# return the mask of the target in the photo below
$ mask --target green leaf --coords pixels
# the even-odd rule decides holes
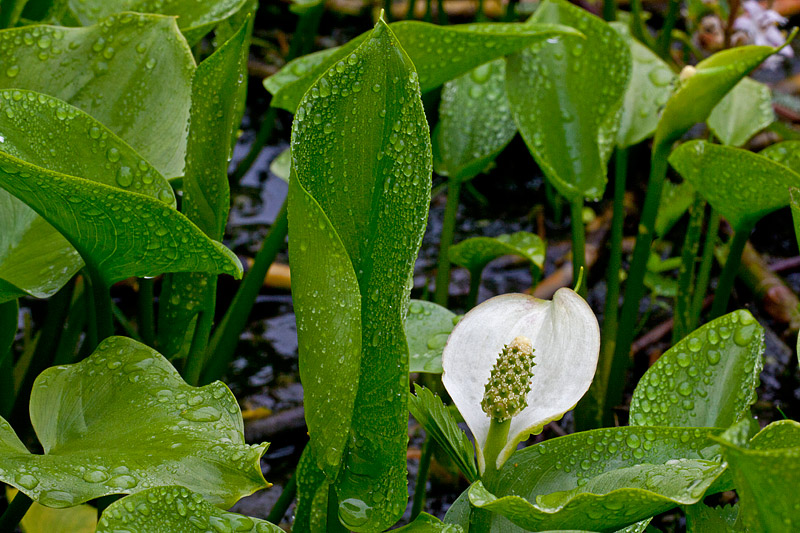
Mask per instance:
[[[687,529],[687,533],[746,533],[737,520],[739,513],[739,509],[738,504],[720,507],[711,507],[701,503],[684,507],[684,512],[686,516]]]
[[[97,509],[87,504],[80,505],[62,509],[53,509],[34,502],[25,514],[20,523],[21,528],[24,533],[49,533],[67,531],[71,533],[95,533],[97,522]],[[6,486],[6,494],[8,501],[12,501],[19,491]]]
[[[790,203],[790,207],[792,215],[796,238],[799,246],[800,246],[800,189],[793,187],[789,188]],[[800,362],[800,350],[798,350],[798,359]],[[800,342],[800,337],[798,337],[798,342]]]
[[[688,182],[684,181],[677,185],[668,180],[665,180],[662,192],[655,224],[655,228],[656,234],[660,237],[665,236],[669,231],[688,209],[691,205],[694,199],[694,190]]]
[[[327,522],[327,508],[329,484],[325,475],[318,467],[310,446],[306,445],[299,460],[296,472],[297,484],[297,504],[293,526],[298,531],[325,531]]]
[[[629,85],[625,94],[622,115],[616,137],[616,144],[621,148],[632,146],[651,136],[655,131],[659,118],[659,112],[667,102],[677,77],[670,67],[657,55],[631,36],[627,25],[620,23],[611,23],[612,27],[619,32],[630,48],[632,59],[632,68]]]
[[[505,59],[496,59],[446,83],[442,90],[439,108],[439,120],[432,135],[435,171],[439,174],[458,180],[467,180],[481,172],[508,144],[516,134],[517,128],[512,116],[505,88]]]
[[[766,157],[791,169],[796,172],[800,173],[800,141],[782,141],[784,142],[775,143],[760,151],[759,155]]]
[[[669,162],[700,194],[736,228],[746,224],[752,224],[769,213],[790,203],[788,191],[791,186],[800,186],[800,175],[786,167],[760,155],[741,149],[712,144],[705,141],[690,141],[680,146],[670,155]]]
[[[206,531],[248,533],[283,533],[282,529],[266,521],[220,510],[207,502],[202,495],[180,486],[173,485],[150,488],[118,500],[104,510],[99,522],[97,533],[116,533],[121,531],[150,532],[154,533]]]
[[[435,517],[425,513],[421,513],[413,522],[405,526],[396,529],[392,531],[407,533],[464,533],[465,530],[460,526],[455,525],[445,524]]]
[[[291,148],[286,148],[271,161],[269,171],[288,184],[291,172]]]
[[[722,98],[748,74],[779,49],[766,46],[741,46],[734,49],[720,51],[705,59],[682,73],[682,79],[677,89],[668,100],[656,130],[655,144],[671,143],[677,140],[696,123],[705,122],[709,115]]]
[[[81,25],[85,26],[96,23],[111,15],[126,11],[145,13],[153,13],[174,17],[190,45],[196,43],[217,24],[238,11],[247,0],[219,0],[199,2],[195,0],[66,0],[69,11],[69,20],[75,20]]]
[[[634,392],[630,408],[631,425],[648,426],[704,427],[727,427],[750,415],[749,409],[756,399],[756,389],[763,364],[764,330],[747,310],[739,310],[719,318],[695,330],[662,355],[642,377]]]
[[[521,528],[535,531],[563,529],[597,531],[613,531],[679,505],[691,504],[701,500],[704,494],[731,488],[721,477],[726,465],[712,459],[718,450],[708,436],[719,430],[657,427],[617,427],[578,433],[546,441],[516,452],[503,467],[492,494],[479,482],[468,488],[470,504],[494,511],[491,531],[521,531],[507,522],[504,516]]]
[[[710,114],[707,121],[709,128],[723,144],[738,147],[743,145],[754,135],[771,124],[775,119],[772,103],[772,96],[769,87],[746,76],[716,105]]]
[[[594,199],[601,197],[606,183],[605,150],[601,150],[601,140],[615,137],[614,131],[618,125],[617,115],[624,97],[631,71],[631,54],[629,48],[617,32],[603,21],[584,10],[561,0],[544,0],[531,19],[532,23],[558,23],[578,28],[586,38],[571,36],[539,42],[507,58],[507,89],[512,112],[523,138],[536,161],[555,188],[569,199],[588,197]],[[603,90],[597,90],[598,79],[603,79]]]
[[[30,26],[0,31],[0,42],[4,43],[0,55],[0,89],[16,88],[41,92],[61,99],[83,110],[123,139],[167,179],[183,175],[187,122],[189,117],[191,80],[195,67],[191,52],[177,28],[175,18],[127,13],[110,17],[100,24],[84,28],[65,28],[49,26]],[[108,40],[113,35],[113,46]]]
[[[443,26],[415,21],[402,21],[389,25],[395,36],[414,64],[418,73],[421,90],[426,92],[487,62],[553,36],[578,33],[570,28],[550,24],[528,25],[513,23],[482,23],[448,26]],[[368,37],[366,32],[337,49],[327,50],[299,58],[289,63],[277,74],[265,80],[264,85],[273,96],[271,105],[294,112],[306,91],[323,73],[346,57]]]
[[[0,90],[0,129],[3,141],[0,145],[0,151],[42,168],[69,175],[80,176],[92,181],[157,198],[174,207],[175,199],[169,183],[134,150],[107,128],[85,113],[57,98],[26,90]],[[61,234],[22,202],[4,190],[0,190],[4,233],[0,238],[0,289],[0,301],[22,295],[49,297],[62,287],[84,264],[78,253]]]
[[[451,262],[467,269],[472,273],[480,274],[487,264],[493,260],[506,255],[515,255],[527,260],[540,269],[544,269],[545,251],[545,244],[538,235],[523,231],[512,234],[505,234],[494,237],[476,237],[467,239],[449,248],[449,258]]]
[[[721,443],[723,456],[730,466],[739,498],[740,515],[743,523],[749,530],[768,533],[790,531],[794,530],[800,523],[800,516],[797,512],[797,494],[792,490],[800,476],[800,423],[790,420],[784,420],[770,424],[744,445],[738,445],[723,438],[716,439]]]
[[[441,357],[444,346],[450,333],[460,317],[443,307],[431,302],[419,300],[411,300],[409,307],[409,311],[405,319],[405,327],[409,351],[409,372],[421,372],[438,374],[442,373]]]
[[[186,162],[186,174],[183,179],[182,213],[211,239],[222,240],[230,206],[230,199],[227,169],[232,147],[231,142],[239,120],[237,107],[240,87],[246,78],[247,42],[249,21],[245,20],[237,32],[215,52],[198,66],[192,82],[192,104]],[[213,313],[216,289],[216,276],[200,273],[190,272],[171,275],[164,286],[159,312],[159,346],[168,357],[178,353],[197,313],[205,307],[205,312]]]
[[[410,394],[409,409],[411,413],[423,427],[428,435],[434,439],[459,467],[461,471],[470,482],[477,480],[478,476],[474,455],[475,451],[472,443],[463,431],[458,426],[455,420],[442,402],[441,398],[422,386],[415,384],[416,395]]]
[[[112,337],[102,342],[89,358],[77,364],[54,367],[43,372],[35,381],[31,397],[30,412],[32,424],[44,450],[44,455],[31,455],[4,420],[0,419],[0,480],[14,486],[36,501],[49,507],[69,507],[104,495],[137,492],[151,487],[178,483],[202,495],[216,505],[229,507],[240,498],[266,486],[258,462],[267,445],[248,446],[244,442],[242,417],[235,399],[224,383],[216,382],[201,388],[189,387],[164,357],[144,345],[125,337]]]
[[[408,354],[403,322],[408,299],[408,284],[425,225],[430,197],[431,151],[415,68],[386,24],[380,20],[372,34],[356,51],[324,74],[307,93],[296,112],[292,135],[292,175],[289,186],[289,248],[293,271],[293,295],[297,317],[301,376],[304,386],[307,419],[313,452],[338,494],[340,518],[345,525],[357,531],[383,529],[394,523],[407,505],[406,477]]]

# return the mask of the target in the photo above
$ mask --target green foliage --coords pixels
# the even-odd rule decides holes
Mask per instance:
[[[451,262],[468,269],[471,273],[479,276],[487,264],[493,260],[506,255],[514,255],[524,258],[540,270],[544,268],[545,252],[545,244],[538,235],[527,232],[517,232],[513,234],[506,234],[495,237],[478,237],[470,238],[459,243],[450,248],[449,255]]]
[[[421,513],[413,522],[405,526],[398,528],[394,531],[405,533],[464,533],[465,530],[459,526],[442,523],[440,520],[426,513]]]
[[[630,408],[631,425],[643,426],[712,427],[726,427],[748,416],[750,407],[755,401],[755,392],[763,364],[764,336],[763,329],[748,311],[739,310],[719,318],[695,330],[662,355],[647,371],[635,389]]]
[[[49,507],[69,507],[104,495],[132,493],[151,487],[178,483],[199,493],[216,505],[227,506],[266,485],[258,462],[267,445],[248,446],[244,442],[242,417],[235,399],[226,386],[219,382],[200,388],[188,386],[164,357],[149,348],[128,338],[112,337],[103,342],[90,358],[76,364],[49,368],[37,378],[32,392],[30,408],[31,420],[45,455],[31,454],[4,420],[0,419],[0,480],[14,486],[36,501]]]
[[[297,504],[293,528],[299,531],[326,531],[328,496],[328,484],[326,476],[319,468],[310,446],[306,445],[299,460],[295,474],[297,478]]]
[[[409,352],[409,371],[442,374],[441,357],[444,346],[451,331],[460,318],[449,310],[432,302],[420,300],[411,300],[405,320],[405,327]]]
[[[701,503],[684,507],[688,533],[743,533],[746,531],[737,519],[739,515],[739,508],[737,504],[721,507],[711,507]]]
[[[293,275],[293,294],[297,316],[301,371],[312,451],[338,494],[340,518],[346,526],[359,531],[389,527],[406,507],[405,451],[407,442],[407,415],[408,351],[403,328],[409,281],[426,220],[430,191],[431,152],[415,69],[386,24],[381,21],[367,40],[315,83],[298,107],[292,131],[292,172],[289,195],[289,228]]]
[[[601,197],[606,185],[606,162],[619,122],[618,117],[631,72],[631,56],[629,48],[616,31],[600,19],[577,7],[560,0],[544,0],[530,21],[531,24],[563,24],[577,28],[586,37],[562,36],[552,42],[538,42],[508,57],[507,74],[507,90],[514,118],[527,145],[543,172],[560,193],[570,199],[587,197],[593,199]],[[593,90],[598,79],[603,79],[603,91]]]
[[[161,486],[142,491],[118,500],[105,509],[98,524],[97,533],[115,533],[122,530],[140,532],[162,533],[206,531],[253,533],[283,533],[282,529],[265,521],[221,510],[208,503],[202,495],[180,486]]]
[[[754,135],[771,124],[775,118],[772,106],[772,97],[770,89],[765,85],[750,78],[744,77],[714,108],[707,120],[708,126],[714,134],[723,144],[731,146],[742,146]]]

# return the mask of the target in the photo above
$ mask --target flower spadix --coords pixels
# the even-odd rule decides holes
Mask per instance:
[[[542,300],[523,294],[510,294],[495,297],[479,305],[466,314],[453,330],[443,351],[443,383],[476,439],[478,465],[482,474],[486,469],[484,449],[492,422],[508,424],[508,435],[493,467],[499,469],[516,449],[517,444],[531,434],[539,433],[545,424],[561,418],[565,412],[573,408],[588,389],[594,377],[600,348],[600,337],[597,319],[588,304],[574,291],[565,288],[557,291],[552,301]]]

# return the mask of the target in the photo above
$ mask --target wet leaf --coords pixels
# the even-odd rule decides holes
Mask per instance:
[[[694,190],[688,182],[684,181],[677,185],[668,180],[665,180],[655,224],[655,230],[657,235],[661,237],[667,234],[674,225],[683,215],[691,205],[694,199]]]
[[[209,531],[247,533],[283,533],[282,529],[266,521],[220,510],[209,503],[199,494],[180,486],[173,485],[151,488],[123,498],[111,504],[103,513],[98,524],[97,533],[116,533],[120,531],[157,532]]]
[[[325,475],[318,467],[310,446],[306,445],[299,460],[296,472],[297,484],[297,505],[293,524],[293,528],[299,531],[326,531],[328,493],[329,485]]]
[[[507,90],[512,113],[523,138],[536,161],[555,188],[567,198],[599,198],[605,189],[607,148],[600,147],[606,137],[614,140],[618,113],[624,97],[631,71],[631,56],[629,48],[617,32],[603,21],[584,10],[560,0],[544,0],[531,19],[531,23],[558,23],[577,28],[586,37],[566,36],[537,43],[507,58]],[[603,80],[603,90],[596,90],[598,78]]]
[[[432,302],[417,300],[411,300],[405,320],[405,327],[409,351],[409,372],[442,373],[441,356],[448,337],[459,317],[447,309]]]
[[[408,353],[403,324],[408,298],[408,284],[426,222],[430,191],[431,161],[429,135],[413,65],[386,24],[380,20],[370,37],[352,54],[327,71],[307,93],[296,112],[292,135],[292,175],[289,186],[289,248],[293,272],[293,295],[297,317],[301,372],[312,451],[338,493],[340,520],[355,531],[383,529],[393,524],[407,506],[406,476]]]
[[[75,21],[84,26],[94,24],[111,15],[126,11],[142,13],[153,13],[175,17],[179,27],[190,44],[196,43],[217,24],[235,13],[245,4],[246,0],[219,0],[199,2],[195,0],[67,0],[68,11],[67,22]]]
[[[615,427],[578,433],[546,441],[519,451],[503,466],[493,494],[480,483],[473,484],[468,490],[470,503],[493,511],[491,531],[507,533],[528,530],[536,531],[566,529],[610,532],[682,504],[691,504],[701,500],[705,494],[732,488],[722,476],[726,466],[712,459],[719,450],[709,438],[710,434],[720,430],[652,427]],[[446,522],[464,524],[470,514],[454,506],[453,515],[449,511]]]
[[[449,257],[451,262],[467,269],[473,274],[479,275],[487,264],[493,260],[506,255],[515,255],[527,260],[540,270],[544,268],[545,252],[545,244],[538,235],[527,232],[517,232],[513,234],[506,234],[495,237],[473,237],[460,242],[449,249]]]
[[[763,329],[747,310],[739,310],[719,318],[695,330],[662,355],[642,377],[634,392],[630,408],[631,425],[648,426],[704,427],[727,427],[748,416],[750,407],[756,401],[756,389],[763,364],[764,338]]]
[[[63,509],[53,509],[34,502],[25,514],[20,523],[21,530],[25,533],[44,533],[63,532],[78,533],[95,533],[97,522],[97,509],[87,504],[80,505]],[[12,488],[6,487],[6,496],[9,501],[13,500],[18,491]]]
[[[413,522],[405,526],[395,529],[394,531],[406,533],[464,533],[464,529],[456,525],[445,524],[435,517],[426,513],[421,513]]]
[[[550,24],[484,23],[444,26],[415,21],[402,21],[389,25],[416,68],[422,92],[426,92],[483,64],[534,43],[559,35],[578,33],[570,28]],[[281,71],[265,80],[264,85],[273,96],[271,105],[294,112],[304,94],[320,75],[350,54],[367,36],[367,32],[336,49],[327,50],[299,58],[287,64]]]
[[[684,512],[686,516],[687,533],[746,533],[746,531],[737,520],[739,513],[739,508],[737,504],[720,507],[711,507],[702,503],[696,504],[684,507]]]
[[[415,384],[416,395],[410,395],[409,409],[411,413],[424,428],[427,435],[433,438],[458,466],[461,471],[471,483],[479,478],[475,462],[475,451],[472,443],[463,431],[458,426],[454,418],[444,405],[441,398],[422,386]]]
[[[700,62],[690,71],[683,73],[684,78],[679,84],[677,89],[668,100],[656,130],[655,144],[671,143],[677,140],[696,123],[704,122],[717,104],[743,78],[762,63],[767,58],[779,49],[766,46],[741,46],[735,48],[718,52]]]
[[[766,157],[791,169],[796,172],[800,173],[800,141],[782,141],[784,142],[775,143],[760,151],[759,155]]]
[[[86,112],[124,140],[167,179],[183,175],[187,122],[189,117],[191,80],[195,67],[191,52],[177,29],[174,18],[152,15],[122,14],[110,17],[100,24],[83,28],[66,28],[50,26],[30,26],[0,31],[0,89],[18,88],[41,92],[58,98]],[[108,41],[113,34],[113,44]]]
[[[111,337],[101,343],[92,355],[80,363],[50,368],[37,378],[32,391],[30,410],[32,423],[45,455],[31,455],[4,420],[0,419],[0,480],[15,487],[43,505],[58,508],[73,506],[104,495],[133,493],[155,486],[179,483],[201,494],[215,505],[230,506],[240,498],[265,486],[259,460],[267,445],[248,446],[244,442],[241,412],[231,392],[220,381],[198,389],[187,385],[164,357],[144,345],[125,337]]]
[[[722,144],[739,147],[743,145],[754,135],[771,124],[775,119],[772,103],[772,97],[770,89],[765,85],[746,76],[714,107],[707,120],[708,125],[712,132],[718,137]]]
[[[291,161],[292,157],[290,148],[286,148],[272,160],[269,169],[271,173],[287,183],[289,182],[291,170]]]
[[[730,465],[739,499],[739,506],[742,523],[751,531],[770,533],[796,530],[800,522],[796,492],[792,490],[800,476],[800,424],[792,420],[783,420],[769,425],[756,435],[747,443],[740,445],[725,439],[725,435],[716,440],[722,444],[722,452],[725,459]]]
[[[705,141],[690,141],[675,149],[669,159],[670,164],[718,211],[736,228],[744,224],[752,224],[768,213],[789,204],[789,186],[800,186],[800,175],[786,167],[760,155],[745,150],[712,144]]]
[[[442,90],[439,108],[439,119],[432,136],[434,155],[434,168],[438,174],[458,180],[470,179],[482,171],[508,144],[516,134],[517,128],[511,113],[505,87],[505,59],[496,59],[446,83]]]
[[[619,32],[630,48],[632,59],[632,68],[629,85],[627,89],[622,107],[622,115],[616,137],[616,144],[621,148],[632,146],[651,136],[655,131],[659,118],[659,113],[666,103],[677,79],[676,73],[657,55],[637,40],[631,37],[628,26],[622,23],[611,23],[612,27]]]

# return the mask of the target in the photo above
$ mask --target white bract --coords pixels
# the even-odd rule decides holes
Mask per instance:
[[[479,470],[483,473],[486,467],[483,449],[487,441],[491,420],[480,406],[492,368],[504,347],[519,337],[530,338],[535,360],[531,387],[527,397],[527,406],[512,418],[505,446],[498,455],[496,469],[500,467],[516,449],[518,443],[531,434],[539,433],[545,424],[561,418],[563,414],[574,407],[590,386],[594,376],[599,355],[600,337],[598,322],[589,305],[573,290],[562,288],[556,292],[552,301],[542,300],[523,294],[508,294],[495,297],[475,307],[456,325],[447,342],[442,355],[443,383],[473,434],[476,444]]]

